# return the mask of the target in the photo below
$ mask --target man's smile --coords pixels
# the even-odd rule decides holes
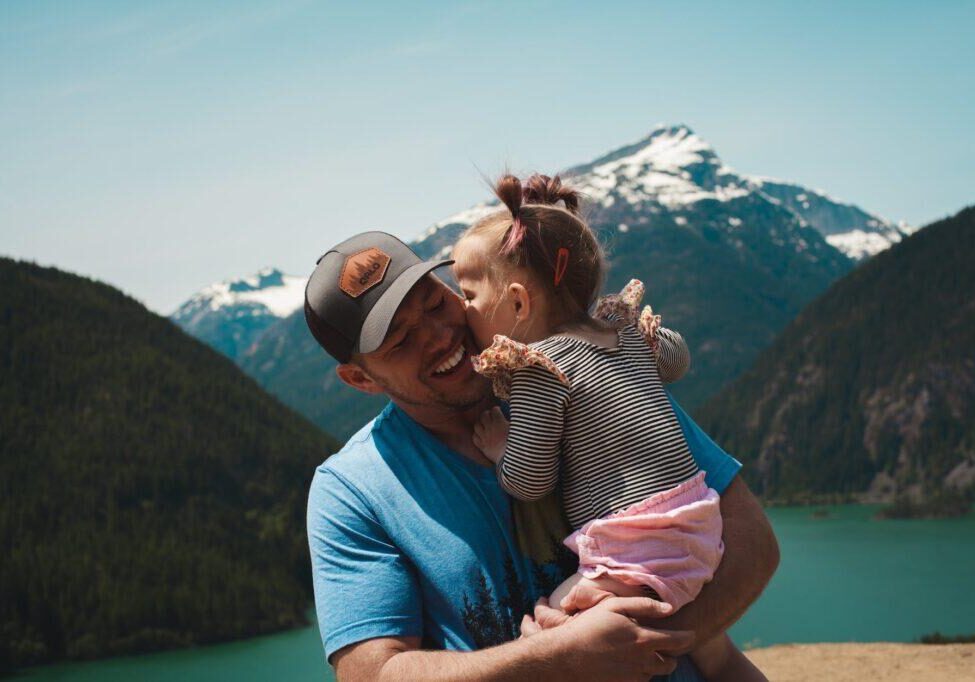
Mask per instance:
[[[455,380],[465,378],[473,372],[473,367],[469,360],[470,356],[469,345],[465,336],[461,336],[449,351],[440,356],[435,362],[433,369],[429,374],[430,378],[439,381]]]
[[[455,351],[451,354],[449,358],[440,364],[434,371],[435,375],[443,374],[455,368],[467,353],[462,345],[458,345]]]

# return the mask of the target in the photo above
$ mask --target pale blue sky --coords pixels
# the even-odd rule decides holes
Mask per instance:
[[[210,1],[106,2],[0,2],[0,252],[104,279],[166,314],[201,286],[270,265],[306,275],[321,252],[340,239],[364,229],[384,229],[409,239],[437,220],[486,197],[478,172],[559,170],[640,138],[658,122],[687,124],[712,143],[726,163],[743,172],[781,177],[816,187],[891,219],[922,224],[975,202],[975,2],[681,2],[587,3],[531,1],[452,4]]]

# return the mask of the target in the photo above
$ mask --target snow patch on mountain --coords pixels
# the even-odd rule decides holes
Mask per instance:
[[[233,306],[243,305],[253,310],[255,314],[261,313],[260,306],[275,317],[281,318],[286,317],[302,306],[307,277],[287,275],[275,268],[267,267],[248,277],[215,283],[202,289],[181,306],[173,317],[181,317],[190,312],[198,312],[204,310],[214,311]]]
[[[888,248],[901,238],[895,238],[874,232],[867,232],[863,230],[853,230],[846,233],[825,236],[827,242],[853,259],[858,260],[874,255]]]

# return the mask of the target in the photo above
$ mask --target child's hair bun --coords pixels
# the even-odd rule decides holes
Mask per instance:
[[[534,204],[555,205],[562,201],[566,209],[573,214],[578,214],[580,201],[580,196],[577,191],[562,184],[561,178],[557,175],[553,177],[537,173],[530,176],[525,182],[523,188],[523,203]]]
[[[519,179],[515,175],[507,174],[499,178],[495,184],[494,190],[495,194],[502,203],[509,211],[513,218],[518,218],[523,200],[523,188]]]

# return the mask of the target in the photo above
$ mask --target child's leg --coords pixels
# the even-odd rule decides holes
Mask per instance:
[[[722,634],[695,648],[690,655],[693,662],[707,682],[769,682],[762,672],[743,655],[726,634]]]
[[[653,596],[642,586],[626,584],[604,575],[594,579],[586,578],[579,573],[575,573],[558,586],[549,597],[549,604],[552,608],[561,609],[568,613],[572,613],[589,608],[605,598],[613,596]],[[571,592],[573,597],[564,608],[562,602]],[[581,598],[581,602],[576,602],[576,597]]]

